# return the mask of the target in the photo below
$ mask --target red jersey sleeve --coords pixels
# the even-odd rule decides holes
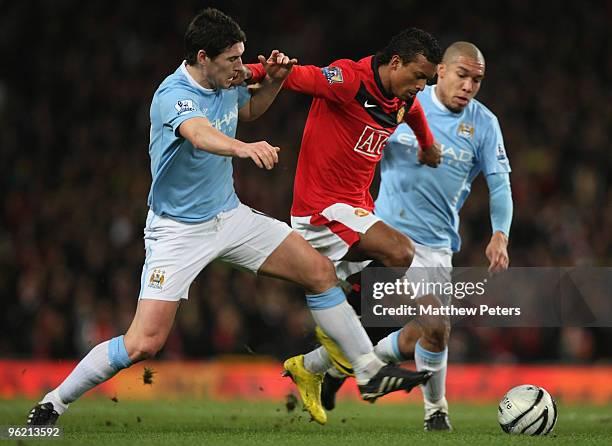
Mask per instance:
[[[353,99],[359,87],[360,82],[357,73],[355,73],[354,62],[349,60],[339,60],[326,67],[321,68],[316,66],[309,65],[303,66],[298,65],[294,66],[284,85],[284,88],[309,95],[315,97],[337,102],[346,102]]]
[[[260,82],[264,79],[266,75],[266,71],[261,63],[258,63],[254,64],[246,64],[246,67],[251,71],[252,75],[251,79],[250,80],[251,82],[256,83]]]
[[[359,87],[359,79],[352,66],[353,62],[349,60],[340,60],[328,66],[323,68],[310,65],[295,65],[284,84],[282,88],[337,102],[344,102],[353,99]],[[265,70],[262,64],[246,64],[252,74],[251,82],[260,82],[265,78],[266,74]]]
[[[404,120],[411,128],[413,130],[421,148],[426,149],[432,146],[434,142],[434,138],[431,132],[425,116],[425,114],[421,105],[416,97],[411,107],[405,115]]]

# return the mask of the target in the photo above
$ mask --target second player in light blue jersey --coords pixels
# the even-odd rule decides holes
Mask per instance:
[[[384,364],[374,353],[372,343],[340,288],[332,263],[284,223],[263,215],[240,203],[233,188],[232,157],[249,158],[261,168],[271,169],[278,161],[278,149],[263,141],[248,143],[235,139],[237,121],[257,119],[270,106],[296,61],[275,50],[268,59],[259,56],[267,74],[251,95],[245,86],[234,85],[244,71],[241,58],[246,37],[236,22],[216,9],[207,8],[193,19],[185,35],[185,61],[156,89],[150,109],[151,125],[149,152],[151,160],[152,183],[148,199],[150,208],[145,229],[145,255],[138,306],[133,321],[126,334],[101,343],[94,347],[59,386],[50,392],[29,412],[28,425],[54,424],[67,407],[84,393],[134,363],[154,356],[165,344],[181,300],[187,299],[190,285],[202,269],[215,259],[261,274],[292,281],[306,289],[307,303],[317,324],[336,340],[352,363],[364,399],[369,398],[373,390],[390,377],[400,378],[398,385],[385,391],[408,390],[430,378],[431,372],[413,372]],[[298,383],[303,365],[292,362],[284,364],[287,371]],[[310,411],[316,421],[325,423],[325,412]]]
[[[417,142],[408,126],[400,126],[389,140],[381,165],[381,185],[376,205],[377,216],[407,235],[415,242],[416,260],[412,266],[432,268],[442,267],[450,274],[452,252],[460,251],[461,243],[459,232],[459,212],[470,192],[473,180],[481,173],[485,176],[490,193],[490,207],[492,238],[485,251],[492,273],[508,268],[507,244],[512,216],[512,201],[509,177],[510,165],[506,154],[502,133],[496,116],[475,98],[484,77],[485,69],[484,57],[475,46],[466,42],[457,42],[449,47],[438,70],[438,85],[429,86],[418,95],[433,133],[442,146],[442,162],[438,169],[423,169],[416,157]],[[430,370],[435,374],[423,388],[425,407],[425,428],[431,430],[450,428],[445,390],[447,345],[450,328],[448,317],[429,324],[419,324],[415,321],[383,340],[377,352],[387,360],[400,360],[414,349],[417,368]]]
[[[385,148],[381,166],[381,182],[379,194],[375,204],[375,213],[387,223],[409,236],[415,242],[415,256],[410,269],[418,268],[427,274],[442,274],[442,280],[450,280],[452,253],[460,250],[459,212],[470,192],[472,182],[480,172],[484,174],[489,188],[492,237],[485,251],[492,273],[508,268],[507,245],[512,216],[512,202],[509,176],[510,168],[499,123],[494,114],[474,98],[479,91],[485,72],[484,58],[478,48],[468,42],[456,42],[447,49],[438,70],[437,85],[429,86],[418,95],[433,134],[442,147],[442,161],[438,169],[429,169],[420,164],[417,157],[418,144],[413,133],[408,126],[402,125],[394,132]],[[447,361],[447,346],[450,329],[448,316],[426,320],[414,320],[401,329],[386,336],[375,347],[376,354],[386,362],[400,362],[414,353],[417,369],[432,371],[433,377],[422,387],[425,405],[425,430],[451,430],[445,388]],[[333,408],[335,394],[343,380],[332,368],[325,378],[322,393],[323,404],[328,408]]]

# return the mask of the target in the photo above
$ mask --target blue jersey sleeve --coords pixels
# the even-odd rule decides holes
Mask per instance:
[[[490,211],[492,230],[493,234],[498,231],[502,232],[509,237],[513,211],[513,205],[510,182],[508,173],[495,173],[486,177],[490,195]]]
[[[509,173],[511,170],[508,158],[505,149],[502,133],[497,119],[493,117],[485,133],[479,149],[479,158],[480,166],[484,174],[488,175],[496,173]]]
[[[196,117],[206,117],[199,106],[199,100],[196,93],[185,88],[176,88],[160,94],[160,113],[163,123],[172,127],[174,134],[179,137],[178,129],[181,123],[188,119]]]
[[[248,89],[245,85],[241,85],[237,87],[238,91],[238,106],[239,110],[241,108],[249,102],[251,98],[251,95]]]

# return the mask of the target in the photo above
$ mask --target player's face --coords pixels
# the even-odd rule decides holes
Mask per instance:
[[[475,59],[470,57],[460,56],[454,61],[447,64],[441,64],[438,68],[438,78],[436,92],[440,100],[450,110],[457,113],[462,111],[476,95],[480,88],[485,72],[485,66],[484,61]]]
[[[241,57],[245,49],[243,42],[238,42],[227,49],[214,58],[211,59],[207,57],[205,62],[206,78],[212,88],[221,88],[225,89],[231,87],[233,79],[242,72],[243,66]]]
[[[428,80],[434,77],[436,70],[436,65],[427,60],[423,55],[418,54],[413,61],[404,64],[398,56],[393,56],[390,65],[390,81],[391,91],[394,96],[406,101],[412,99],[416,94],[424,89]]]

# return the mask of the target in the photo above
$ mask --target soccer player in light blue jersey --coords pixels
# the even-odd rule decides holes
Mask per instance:
[[[441,274],[444,281],[450,280],[452,253],[460,250],[459,223],[459,212],[469,194],[472,182],[480,172],[484,173],[489,189],[492,236],[485,250],[489,263],[489,270],[494,273],[507,269],[509,262],[507,247],[513,209],[509,176],[510,168],[499,123],[494,114],[474,98],[479,90],[485,74],[485,63],[483,55],[475,45],[467,42],[456,42],[447,49],[437,70],[438,80],[436,85],[426,87],[418,96],[433,134],[442,147],[442,162],[437,169],[429,169],[421,165],[417,159],[418,143],[411,129],[405,124],[400,125],[388,141],[381,163],[381,181],[379,194],[375,204],[375,212],[382,220],[411,238],[415,246],[415,255],[410,269],[417,267],[428,275]],[[386,336],[375,347],[376,354],[385,362],[397,363],[414,354],[417,369],[432,371],[433,377],[422,387],[425,406],[425,430],[450,430],[445,385],[447,362],[447,345],[450,332],[450,323],[447,316],[428,320],[414,320],[401,329]],[[325,377],[322,393],[322,404],[328,409],[333,409],[335,394],[345,379],[332,368]],[[330,356],[319,348],[323,362]],[[439,299],[433,296],[423,296],[422,299]],[[440,277],[429,277],[434,283]]]
[[[316,322],[340,345],[354,365],[359,386],[365,400],[388,377],[400,377],[398,386],[384,391],[406,390],[425,382],[431,376],[431,372],[413,372],[385,364],[373,353],[373,345],[340,288],[332,263],[284,223],[264,215],[240,203],[233,186],[232,157],[249,158],[260,168],[272,169],[278,161],[278,149],[263,141],[247,143],[235,139],[237,120],[254,120],[270,106],[296,61],[275,50],[267,60],[260,55],[260,62],[265,66],[266,76],[252,94],[244,85],[234,85],[243,71],[242,57],[246,37],[236,22],[216,9],[208,8],[193,19],[185,35],[186,60],[161,83],[154,95],[150,110],[151,127],[149,148],[152,179],[148,202],[150,208],[145,227],[145,255],[138,306],[133,321],[126,334],[101,343],[94,347],[59,386],[50,392],[29,413],[28,424],[39,425],[54,424],[71,403],[88,390],[109,379],[122,369],[142,360],[153,357],[163,346],[171,329],[180,301],[187,298],[190,285],[201,270],[216,258],[259,274],[285,279],[300,285],[306,290],[307,303]],[[285,365],[295,381],[300,379],[300,364]],[[325,423],[325,412],[311,412],[315,421]]]
[[[385,221],[410,237],[415,243],[415,258],[411,267],[444,268],[450,277],[452,253],[460,250],[459,212],[469,194],[473,180],[482,172],[486,179],[490,196],[490,212],[492,235],[485,252],[492,273],[507,269],[509,262],[507,247],[513,209],[509,176],[511,170],[498,120],[492,112],[474,98],[479,90],[485,74],[485,60],[477,47],[467,42],[456,42],[447,49],[438,70],[438,84],[426,88],[419,96],[433,134],[442,146],[443,160],[438,169],[422,169],[416,158],[417,141],[408,126],[400,126],[390,139],[381,166],[381,183],[375,212]],[[413,351],[417,369],[433,371],[433,377],[422,387],[425,406],[425,429],[430,430],[450,429],[445,389],[448,337],[450,333],[450,322],[446,317],[433,323],[419,325],[416,320],[381,341],[376,349],[377,355],[387,362],[399,362]]]

